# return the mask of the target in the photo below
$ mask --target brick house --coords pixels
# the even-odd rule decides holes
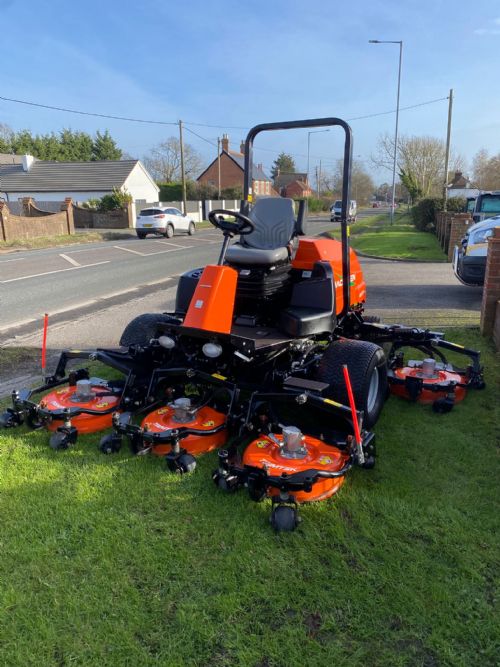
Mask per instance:
[[[302,198],[312,196],[312,190],[308,182],[307,174],[299,172],[290,173],[286,172],[278,172],[274,180],[274,187],[281,196]]]
[[[220,165],[220,186],[221,190],[240,186],[243,190],[244,166],[244,141],[240,145],[240,152],[237,152],[229,150],[229,138],[227,134],[224,134],[221,142]],[[262,168],[262,164],[253,164],[252,173],[252,191],[254,196],[271,195],[277,195],[273,188],[271,180],[267,177]],[[218,189],[219,167],[217,157],[200,175],[197,179],[198,183],[213,187]]]

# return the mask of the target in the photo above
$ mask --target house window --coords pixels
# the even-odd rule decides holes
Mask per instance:
[[[256,181],[254,183],[254,190],[255,194],[258,194],[259,192],[259,183],[260,182]]]
[[[270,192],[270,183],[268,182],[266,182],[266,194],[269,194]]]

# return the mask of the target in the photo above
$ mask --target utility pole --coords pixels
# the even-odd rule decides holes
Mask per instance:
[[[316,178],[317,194],[318,199],[319,197],[319,183],[318,172],[318,168],[316,165],[315,170]]]
[[[218,199],[220,202],[221,198],[221,178],[220,157],[220,139],[218,136],[217,141],[217,148],[218,154],[217,158],[218,162]]]
[[[453,101],[453,89],[450,89],[449,97],[447,133],[446,148],[445,157],[444,180],[443,196],[444,202],[444,210],[446,211],[447,207],[448,187],[447,188],[449,161],[450,154],[451,134],[452,111]]]
[[[179,120],[180,147],[181,167],[182,190],[183,212],[185,214],[187,213],[186,196],[186,181],[185,176],[184,155],[183,132],[183,125],[182,120]]]
[[[318,199],[321,195],[321,181],[322,163],[320,159],[319,169],[319,173],[318,192]]]

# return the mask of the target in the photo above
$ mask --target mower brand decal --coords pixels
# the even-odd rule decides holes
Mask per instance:
[[[195,303],[195,308],[197,309],[201,309],[203,307],[204,301],[202,300],[197,300]]]
[[[210,428],[215,426],[215,421],[212,420],[208,420],[202,423],[203,428],[204,427],[206,427]]]
[[[270,445],[269,441],[265,440],[260,440],[256,442],[256,446],[259,448],[266,448]]]
[[[328,399],[326,398],[322,400],[326,403],[333,405],[337,407],[343,407],[342,404],[339,403],[331,399]]]
[[[152,424],[148,424],[149,429],[151,429],[151,427],[155,427],[159,430],[161,431],[168,430],[169,427],[163,424],[156,422]]]
[[[66,391],[66,389],[59,389],[61,390],[57,390],[56,393],[58,395],[64,394]]]
[[[108,401],[104,401],[100,403],[97,403],[95,407],[98,408],[105,408],[112,404]]]
[[[51,400],[49,404],[51,408],[61,408],[66,407],[62,405],[62,404],[55,400]]]
[[[296,469],[292,467],[282,465],[274,463],[265,459],[261,459],[263,460],[260,460],[260,464],[264,467],[273,468],[281,471],[288,472],[296,472]]]
[[[224,381],[228,378],[227,377],[217,373],[213,373],[212,376],[213,377],[220,380]]]
[[[168,407],[164,407],[157,410],[157,414],[160,415],[162,415],[168,413],[170,409]]]
[[[351,274],[350,279],[350,286],[351,286],[355,285],[356,281],[356,276],[355,274]],[[341,277],[339,280],[335,281],[335,287],[338,288],[343,286],[343,280]]]
[[[318,460],[318,462],[322,465],[328,465],[334,462],[332,460],[329,456],[323,455]]]

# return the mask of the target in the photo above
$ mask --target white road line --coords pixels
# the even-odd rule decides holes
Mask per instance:
[[[71,254],[73,254],[81,252],[92,252],[100,250],[108,249],[110,247],[108,246],[99,246],[101,247],[89,248],[90,247],[73,250],[71,250]]]
[[[197,237],[192,237],[188,240],[192,241],[196,241],[209,244],[213,244],[218,243],[218,241],[212,240],[207,239],[209,238]]]
[[[187,248],[191,247],[189,246],[180,245],[165,241],[157,240],[153,241],[156,243],[157,243],[169,245],[178,248],[182,249],[183,248]]]
[[[59,254],[60,257],[67,261],[71,264],[76,267],[80,267],[81,265],[80,263],[65,254]]]
[[[141,256],[146,256],[145,254],[139,251],[134,250],[115,245],[114,248],[128,252]]]
[[[26,259],[25,257],[17,257],[19,258],[15,258],[6,260],[1,260],[0,263],[4,263],[16,261],[20,261]]]
[[[109,259],[105,261],[103,261],[82,266],[74,267],[63,269],[55,270],[42,273],[34,274],[6,280],[0,281],[0,284],[4,284],[28,279],[63,272],[76,270],[81,269],[89,268],[95,266],[104,264],[109,263]]]
[[[8,331],[10,329],[22,326],[36,321],[36,318],[32,318],[30,319],[22,320],[17,322],[11,323],[6,326],[2,327],[0,327],[0,333]]]

